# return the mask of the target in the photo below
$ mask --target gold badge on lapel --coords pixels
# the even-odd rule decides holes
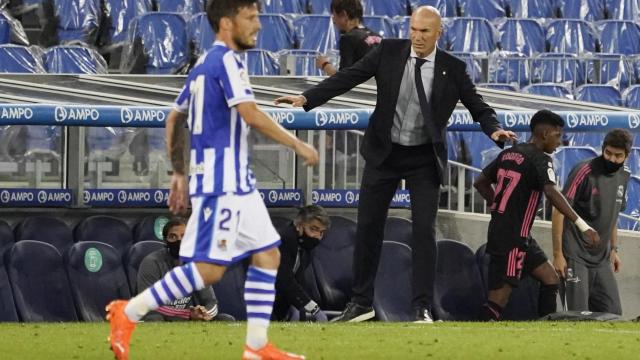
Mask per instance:
[[[443,71],[442,74],[444,76],[446,76],[446,71]]]

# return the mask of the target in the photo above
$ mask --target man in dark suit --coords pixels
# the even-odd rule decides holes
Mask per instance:
[[[400,181],[404,178],[410,193],[413,224],[412,265],[412,304],[415,310],[415,321],[423,323],[432,323],[432,309],[437,252],[435,237],[435,223],[438,206],[440,185],[443,181],[447,159],[446,129],[448,120],[459,100],[466,106],[475,121],[479,122],[483,131],[502,147],[504,141],[517,138],[513,132],[503,130],[497,120],[495,111],[485,103],[467,74],[465,62],[435,47],[442,31],[441,18],[437,9],[429,6],[417,8],[410,19],[411,39],[384,39],[380,45],[351,67],[344,69],[301,95],[277,98],[275,102],[302,106],[308,111],[349,90],[372,77],[377,78],[377,103],[364,136],[362,154],[366,161],[359,197],[357,233],[354,255],[354,279],[352,299],[336,321],[363,321],[375,317],[373,306],[374,282],[379,261],[388,207]]]

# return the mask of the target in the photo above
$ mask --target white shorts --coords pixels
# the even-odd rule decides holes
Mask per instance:
[[[205,196],[191,197],[192,214],[187,224],[180,248],[180,258],[185,262],[204,262],[227,266],[254,254],[280,245],[280,236],[273,226],[265,205],[257,190],[247,194],[241,195]]]

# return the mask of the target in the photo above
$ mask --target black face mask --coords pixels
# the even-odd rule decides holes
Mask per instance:
[[[165,246],[168,250],[170,254],[173,259],[178,260],[179,258],[179,254],[181,241],[177,241],[173,242],[167,242]]]
[[[604,158],[604,155],[603,157],[604,169],[607,174],[610,174],[615,172],[619,170],[624,164],[624,162],[620,163],[616,163],[608,160]]]
[[[309,236],[303,233],[298,239],[299,246],[306,250],[311,250],[317,246],[320,242],[320,240]]]

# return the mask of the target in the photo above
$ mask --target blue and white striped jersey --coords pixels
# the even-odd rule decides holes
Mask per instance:
[[[174,106],[176,110],[188,115],[188,121],[191,137],[189,192],[190,196],[234,194],[245,194],[255,190],[255,178],[249,167],[248,140],[249,128],[235,108],[238,103],[255,101],[246,69],[240,56],[230,49],[222,42],[216,41],[212,49],[202,55],[188,76],[187,81]]]

